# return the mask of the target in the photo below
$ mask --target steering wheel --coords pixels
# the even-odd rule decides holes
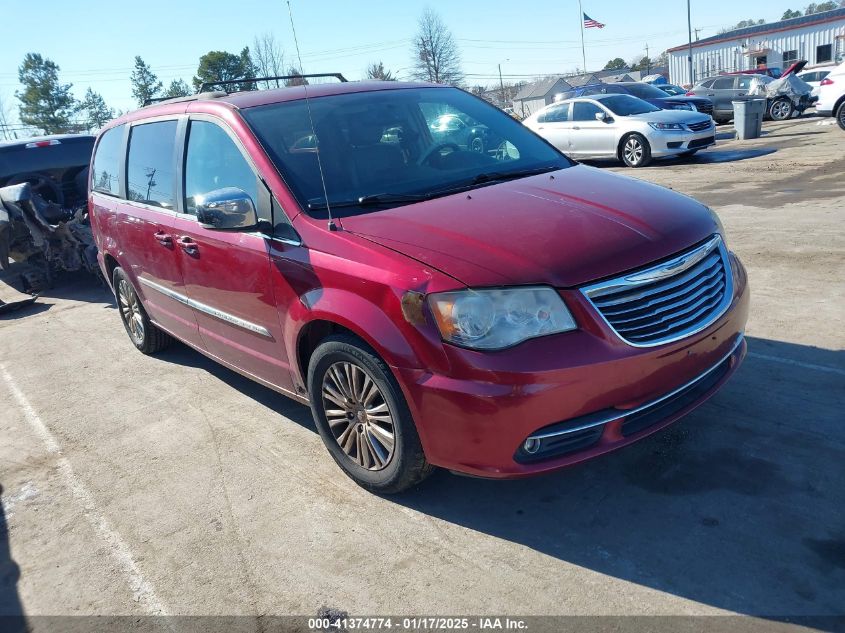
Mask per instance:
[[[432,157],[444,149],[451,149],[454,151],[460,151],[460,147],[454,142],[445,142],[434,145],[430,148],[416,161],[418,165],[423,166],[421,165],[427,164]]]

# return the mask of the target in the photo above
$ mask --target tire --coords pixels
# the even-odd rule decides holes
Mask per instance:
[[[782,98],[774,101],[769,108],[769,116],[772,120],[779,121],[789,120],[792,116],[794,112],[794,106],[791,100]]]
[[[845,101],[843,101],[838,107],[835,114],[836,119],[838,124],[841,129],[845,130]]]
[[[715,124],[718,125],[725,125],[729,123],[731,119],[721,118],[714,118]]]
[[[643,136],[637,133],[633,133],[625,136],[620,143],[620,155],[623,161],[628,167],[637,168],[647,166],[651,161],[651,152],[649,143]]]
[[[122,322],[134,346],[144,354],[152,355],[170,346],[173,341],[171,336],[154,325],[150,320],[129,278],[121,268],[117,266],[113,273],[113,285],[118,308]]]
[[[361,339],[348,335],[332,335],[321,342],[310,359],[308,371],[308,387],[313,417],[319,433],[330,454],[343,471],[360,486],[374,493],[385,494],[397,493],[417,485],[434,470],[426,460],[413,419],[398,384],[385,363]]]

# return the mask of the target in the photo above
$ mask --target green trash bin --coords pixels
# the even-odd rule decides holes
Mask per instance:
[[[762,129],[762,123],[767,101],[765,98],[752,98],[745,100],[736,100],[732,102],[734,110],[734,123],[737,139],[751,139],[760,137]]]

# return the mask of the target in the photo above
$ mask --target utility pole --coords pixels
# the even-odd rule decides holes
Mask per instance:
[[[498,69],[500,84],[501,96],[502,106],[504,107],[506,98],[504,86],[502,76],[501,65],[502,61],[510,61],[509,57],[508,59],[503,60],[498,63]]]
[[[646,75],[650,75],[650,66],[649,47],[647,43],[646,43],[645,47],[646,63],[647,64]]]
[[[695,30],[694,28],[695,36],[695,41],[698,41],[699,39],[699,32],[703,29],[696,28]]]
[[[688,64],[689,80],[690,86],[694,85],[692,51],[692,38],[691,15],[691,0],[687,0],[688,18]]]

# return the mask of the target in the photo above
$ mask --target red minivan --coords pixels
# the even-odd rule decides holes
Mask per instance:
[[[318,432],[338,465],[361,486],[379,493],[398,492],[421,481],[435,466],[482,477],[520,477],[558,469],[629,444],[672,423],[714,394],[743,360],[749,297],[745,268],[728,248],[719,218],[706,206],[670,190],[575,163],[505,113],[458,88],[395,82],[351,82],[234,93],[207,93],[145,107],[113,121],[99,135],[91,166],[90,210],[102,268],[117,296],[120,316],[135,347],[149,355],[176,339],[234,370],[311,407]]]

